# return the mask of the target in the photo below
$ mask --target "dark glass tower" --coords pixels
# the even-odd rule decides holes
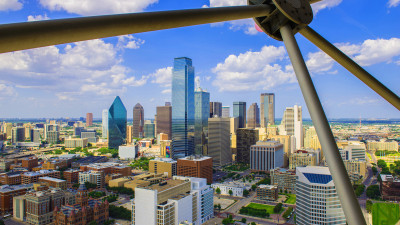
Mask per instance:
[[[233,105],[233,117],[238,117],[238,128],[246,128],[246,102],[234,102]]]
[[[172,157],[175,159],[194,154],[194,68],[192,65],[192,60],[189,58],[183,57],[181,58],[175,58],[172,79]]]
[[[119,146],[125,143],[126,136],[127,118],[127,113],[126,109],[121,100],[119,96],[117,96],[109,109],[108,118],[108,147],[111,148],[118,149]]]
[[[133,111],[133,137],[139,138],[143,138],[144,119],[144,110],[141,104],[139,103],[138,103],[134,106]]]
[[[208,120],[210,113],[210,93],[205,91],[200,88],[197,88],[195,92],[195,154],[206,155],[207,155],[207,146],[208,126]]]

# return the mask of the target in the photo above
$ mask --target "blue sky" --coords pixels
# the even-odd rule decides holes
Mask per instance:
[[[273,92],[276,96],[276,118],[282,117],[284,109],[295,104],[305,105],[283,44],[255,30],[253,21],[249,19],[237,21],[159,31],[61,45],[3,54],[0,55],[0,118],[69,117],[80,117],[91,111],[96,119],[101,117],[101,110],[109,107],[116,95],[120,96],[128,111],[128,117],[132,117],[133,106],[139,101],[143,106],[146,118],[153,118],[156,106],[163,105],[165,101],[170,101],[171,69],[173,58],[185,56],[192,58],[197,81],[200,86],[210,92],[211,101],[218,101],[232,107],[233,101],[246,101],[248,106],[255,101],[259,104],[261,92]],[[365,1],[361,0],[326,0],[314,5],[314,20],[310,26],[353,58],[395,93],[400,95],[400,34],[399,30],[400,0]],[[400,118],[400,113],[392,106],[301,36],[296,36],[311,73],[318,92],[329,118]],[[245,0],[100,0],[6,0],[0,2],[0,23],[8,23],[107,14],[223,6],[245,4]],[[307,109],[303,107],[303,118],[310,118]]]

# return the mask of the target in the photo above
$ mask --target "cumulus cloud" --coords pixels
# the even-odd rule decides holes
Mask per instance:
[[[400,56],[400,38],[392,38],[390,39],[377,39],[373,40],[369,39],[360,44],[340,43],[335,44],[338,48],[362,66],[369,66],[375,64],[384,62],[389,63],[395,62],[394,63],[398,64],[396,57]],[[327,55],[321,51],[317,51],[319,52],[309,53],[308,56],[307,65],[311,71],[317,73],[328,72],[333,68],[334,60]]]
[[[128,74],[132,73],[129,68],[121,65],[122,60],[118,56],[117,47],[110,43],[106,43],[102,40],[97,39],[67,45],[61,51],[58,47],[53,46],[9,53],[0,54],[0,79],[17,85],[21,88],[30,88],[43,89],[52,91],[62,100],[70,100],[77,96],[84,94],[101,95],[111,95],[118,94],[125,91],[127,86],[140,86],[145,84],[148,80],[148,76],[142,76],[140,79]]]
[[[321,10],[328,8],[328,9],[331,8],[338,6],[342,1],[343,0],[325,0],[312,4],[312,8],[315,15],[317,13]]]
[[[35,15],[37,16],[29,15],[28,18],[28,22],[35,21],[47,20],[51,19],[46,15],[48,14],[43,14],[45,15]]]
[[[400,0],[389,0],[388,5],[389,9],[391,7],[396,7],[400,4]]]
[[[141,0],[139,1],[125,0],[74,0],[40,0],[40,4],[44,7],[52,11],[64,11],[75,14],[87,16],[93,15],[114,14],[126,13],[141,12],[150,5],[158,2],[158,0]]]
[[[249,51],[238,55],[231,55],[227,57],[223,63],[219,63],[212,71],[216,74],[216,78],[213,83],[213,84],[219,88],[219,91],[235,91],[258,90],[267,90],[285,83],[292,83],[296,81],[293,71],[288,67],[283,68],[277,62],[284,60],[285,55],[286,55],[284,47],[265,46],[258,52]]]
[[[12,87],[12,86],[0,83],[0,99],[4,97],[12,97],[17,95],[17,93],[14,87]]]
[[[0,3],[0,11],[14,11],[22,9],[23,5],[19,0],[1,0]]]
[[[146,41],[139,38],[137,38],[132,35],[121,35],[123,36],[118,36],[118,42],[117,44],[118,48],[136,49],[141,48],[139,47],[145,43],[145,42]]]
[[[158,69],[153,73],[148,76],[152,77],[152,81],[150,82],[158,84],[163,87],[171,87],[172,83],[172,72],[173,68],[171,67],[164,67],[166,68],[162,68]]]

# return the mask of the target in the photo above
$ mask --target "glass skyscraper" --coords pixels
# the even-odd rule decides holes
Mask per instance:
[[[194,68],[192,65],[192,61],[190,58],[182,57],[180,58],[175,58],[172,79],[172,150],[172,157],[175,159],[194,154]]]
[[[275,123],[275,97],[274,93],[262,93],[261,96],[260,101],[261,99],[261,106],[260,104],[261,110],[261,127],[266,127],[269,125],[267,124],[274,125]]]
[[[127,117],[127,113],[126,109],[121,100],[119,96],[117,96],[108,111],[108,146],[109,148],[118,149],[121,144],[122,146],[125,142],[126,138]]]
[[[246,102],[234,102],[233,105],[233,117],[238,117],[238,128],[246,128]]]
[[[197,88],[195,92],[195,154],[207,155],[207,146],[208,126],[208,120],[210,113],[210,93],[205,91],[200,88]]]

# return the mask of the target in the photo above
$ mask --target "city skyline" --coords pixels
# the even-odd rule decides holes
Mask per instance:
[[[280,119],[286,106],[298,104],[304,107],[304,117],[309,118],[302,96],[292,72],[282,43],[273,40],[262,33],[257,33],[251,20],[242,20],[220,24],[205,25],[82,42],[4,54],[0,56],[3,62],[0,68],[0,103],[9,105],[0,110],[0,117],[11,118],[76,117],[84,116],[86,112],[94,112],[94,118],[100,118],[102,109],[118,94],[130,109],[139,101],[146,110],[145,118],[153,118],[157,106],[163,105],[164,101],[171,101],[170,89],[173,58],[185,56],[193,59],[196,63],[196,77],[201,87],[210,92],[210,101],[216,101],[231,106],[233,101],[259,102],[259,94],[265,92],[276,93],[276,117]],[[396,75],[400,55],[398,34],[390,27],[400,13],[398,5],[387,2],[373,3],[356,12],[352,10],[357,6],[363,6],[362,1],[345,2],[338,0],[331,0],[324,8],[321,4],[312,6],[317,9],[316,18],[311,26],[331,41],[338,44],[370,72],[396,93],[400,94],[397,85],[400,78]],[[305,40],[299,36],[298,40],[313,77],[328,118],[399,118],[398,112],[391,106]],[[171,9],[196,8],[210,5],[209,1],[143,1],[142,6],[135,5],[122,10],[117,7],[102,8],[92,7],[92,10],[77,10],[61,3],[58,8],[51,3],[23,2],[19,1],[18,5],[0,8],[0,18],[2,23],[23,22],[29,20],[49,19],[117,13],[164,10]],[[372,9],[382,21],[381,26],[376,27],[370,18],[365,17]],[[228,4],[224,0],[218,3],[211,1],[212,6],[222,6]],[[245,61],[248,56],[255,57],[255,62]],[[239,79],[233,80],[229,78],[233,74],[237,74]],[[233,4],[243,4],[244,1],[229,1]],[[338,23],[334,24],[331,19],[337,17]],[[157,43],[160,36],[164,37],[162,43]],[[128,118],[133,117],[129,109]],[[375,57],[370,57],[373,51]]]

